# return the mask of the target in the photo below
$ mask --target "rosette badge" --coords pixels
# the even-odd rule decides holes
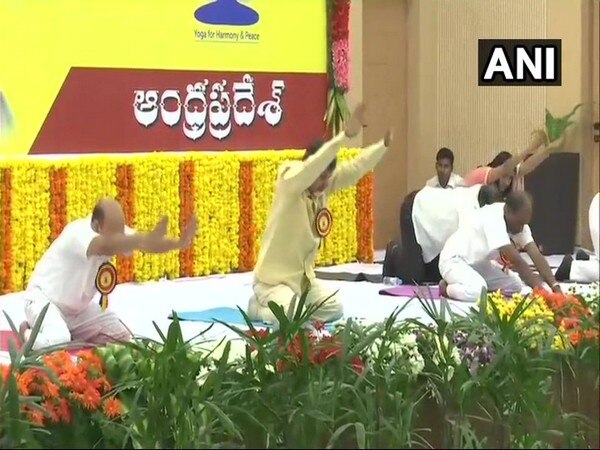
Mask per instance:
[[[325,238],[330,234],[333,224],[333,220],[331,212],[327,208],[323,208],[318,211],[315,220],[315,226],[317,233],[321,238]]]
[[[103,311],[107,309],[108,305],[108,295],[112,293],[117,283],[117,271],[114,265],[108,262],[101,264],[96,276],[95,283],[97,289],[101,295],[100,301],[99,303]]]

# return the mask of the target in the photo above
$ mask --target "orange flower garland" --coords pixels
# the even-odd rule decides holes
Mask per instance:
[[[67,172],[65,168],[61,168],[59,169],[52,169],[50,177],[50,225],[51,233],[50,240],[54,241],[62,231],[67,223]]]
[[[0,253],[2,268],[2,278],[0,281],[0,291],[2,294],[13,292],[14,289],[12,277],[12,266],[13,262],[12,247],[11,216],[12,208],[12,173],[10,169],[5,169],[2,171],[1,202],[1,224],[2,228],[0,234]]]
[[[181,211],[179,216],[180,224],[180,233],[183,233],[187,226],[189,218],[195,213],[194,196],[194,186],[195,168],[194,161],[190,160],[186,160],[181,162],[179,166],[180,182],[179,188],[180,196],[180,205]],[[192,277],[194,274],[194,246],[192,245],[181,251],[179,255],[180,265],[180,277]]]
[[[358,245],[357,254],[358,261],[369,263],[373,262],[374,257],[373,242],[373,189],[374,179],[373,172],[371,172],[361,179],[357,186],[356,202],[357,236]]]
[[[132,165],[119,165],[116,172],[117,198],[123,208],[126,222],[130,227],[134,227],[135,215],[135,208],[134,171]],[[117,261],[118,279],[120,283],[124,283],[134,281],[134,258],[132,254],[131,256],[118,256]]]
[[[287,160],[301,158],[301,151],[261,151],[246,153],[227,152],[221,155],[199,152],[182,155],[160,155],[96,157],[65,161],[43,161],[32,159],[14,159],[0,165],[0,294],[24,290],[29,275],[39,258],[68,222],[88,215],[96,201],[103,196],[116,197],[123,206],[127,224],[133,228],[148,229],[154,220],[156,194],[163,198],[158,203],[167,207],[171,226],[168,233],[175,236],[191,214],[196,213],[200,220],[200,231],[192,248],[144,263],[149,259],[136,255],[116,258],[119,282],[156,280],[165,275],[170,278],[252,270],[273,198],[276,175],[280,164]],[[355,186],[331,200],[338,210],[353,210],[351,214],[341,215],[336,227],[339,232],[329,239],[325,257],[329,262],[372,261],[372,189],[373,177],[369,174]],[[344,150],[343,157],[349,160],[359,154],[354,150]],[[169,170],[154,170],[165,162]],[[136,181],[137,173],[145,173],[144,177]]]
[[[240,164],[239,175],[239,201],[240,209],[239,232],[239,271],[245,272],[253,269],[256,261],[255,248],[254,204],[253,200],[254,184],[254,180],[253,165],[252,161],[245,161]]]

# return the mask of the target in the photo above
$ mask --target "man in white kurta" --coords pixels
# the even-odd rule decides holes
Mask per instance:
[[[306,293],[306,306],[320,306],[312,316],[313,320],[332,321],[341,318],[343,314],[342,305],[334,292],[325,288],[316,278],[313,268],[320,246],[327,237],[318,231],[317,217],[324,217],[330,195],[335,192],[354,185],[380,161],[390,144],[391,136],[390,131],[384,139],[364,149],[360,156],[349,162],[336,166],[336,159],[339,151],[347,142],[347,138],[355,136],[365,124],[360,106],[347,124],[346,129],[302,161],[294,161],[283,164],[278,173],[274,198],[254,273],[253,295],[249,301],[248,314],[251,319],[272,323],[278,322],[268,305],[271,301],[282,307],[286,314],[293,313],[290,309],[301,296]]]
[[[48,307],[33,347],[37,349],[68,342],[72,340],[99,345],[112,341],[128,341],[132,335],[112,311],[103,311],[99,303],[93,300],[97,293],[96,277],[100,268],[118,254],[128,254],[136,250],[152,253],[161,253],[183,248],[191,243],[197,227],[195,219],[190,222],[190,228],[177,240],[166,238],[167,221],[164,217],[150,233],[137,233],[126,226],[123,211],[119,203],[111,199],[103,199],[97,204],[91,217],[79,219],[69,223],[52,243],[35,267],[24,294],[26,321],[20,326],[25,338],[29,339],[33,327],[44,308]]]
[[[478,300],[484,290],[490,291],[501,290],[519,292],[527,285],[532,288],[540,287],[544,288],[544,281],[556,291],[560,291],[560,287],[556,281],[545,259],[539,254],[528,225],[531,218],[532,205],[530,197],[525,192],[512,192],[507,196],[506,203],[496,203],[483,207],[459,223],[458,229],[447,241],[440,255],[439,269],[443,279],[440,285],[440,290],[443,295],[453,299],[473,302]],[[534,273],[520,256],[516,246],[527,249],[542,277]],[[501,253],[515,271],[502,265],[498,262]]]
[[[568,280],[584,283],[588,283],[600,281],[600,262],[599,258],[600,250],[600,246],[599,242],[600,238],[599,222],[600,218],[600,193],[596,193],[590,205],[588,217],[589,227],[594,253],[589,260],[573,260],[571,255],[567,255],[557,270],[556,275],[557,279],[562,280]]]
[[[400,213],[400,226],[401,246],[394,242],[388,244],[384,265],[384,276],[392,276],[400,278],[406,283],[439,282],[441,278],[438,267],[439,261],[439,255],[447,239],[457,230],[460,216],[471,214],[482,206],[501,200],[496,186],[476,185],[468,188],[459,186],[452,189],[444,189],[427,186],[420,190],[410,194],[404,199]]]

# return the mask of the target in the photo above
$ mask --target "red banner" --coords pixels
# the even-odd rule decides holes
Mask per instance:
[[[141,152],[152,151],[302,149],[325,135],[324,117],[327,92],[327,74],[255,73],[120,69],[73,68],[68,75],[29,153],[32,154]]]

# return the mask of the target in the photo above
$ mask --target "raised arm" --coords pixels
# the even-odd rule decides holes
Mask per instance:
[[[134,251],[140,251],[150,253],[165,253],[170,251],[182,249],[190,245],[197,231],[197,221],[195,217],[192,218],[187,228],[179,239],[173,239],[166,237],[168,219],[164,216],[150,233],[142,233],[136,232],[128,234],[98,235],[91,241],[87,250],[87,256],[112,256],[124,254],[128,254]]]
[[[542,131],[538,131],[534,133],[532,141],[522,152],[515,156],[513,156],[507,160],[501,165],[491,169],[487,176],[486,183],[490,184],[506,176],[512,176],[515,172],[516,167],[520,164],[530,155],[534,153],[536,149],[547,142],[547,135]],[[523,175],[522,171],[522,167],[520,170],[520,175]]]
[[[353,113],[347,123],[345,130],[323,145],[317,152],[306,159],[302,164],[292,167],[285,171],[282,178],[283,184],[286,188],[295,192],[301,192],[309,188],[320,175],[326,170],[329,165],[337,156],[340,149],[347,144],[347,139],[356,137],[365,123],[364,115],[365,109],[365,104],[360,104]]]
[[[340,133],[332,139],[325,143],[319,150],[304,161],[302,165],[296,165],[284,172],[283,177],[284,185],[290,190],[297,192],[301,192],[309,188],[312,184],[337,156],[339,151],[347,141],[348,136],[346,131]]]
[[[382,158],[391,144],[393,137],[392,129],[387,131],[385,138],[365,148],[358,157],[350,161],[340,165],[333,174],[330,186],[328,190],[332,193],[354,185],[367,173],[375,167]]]

